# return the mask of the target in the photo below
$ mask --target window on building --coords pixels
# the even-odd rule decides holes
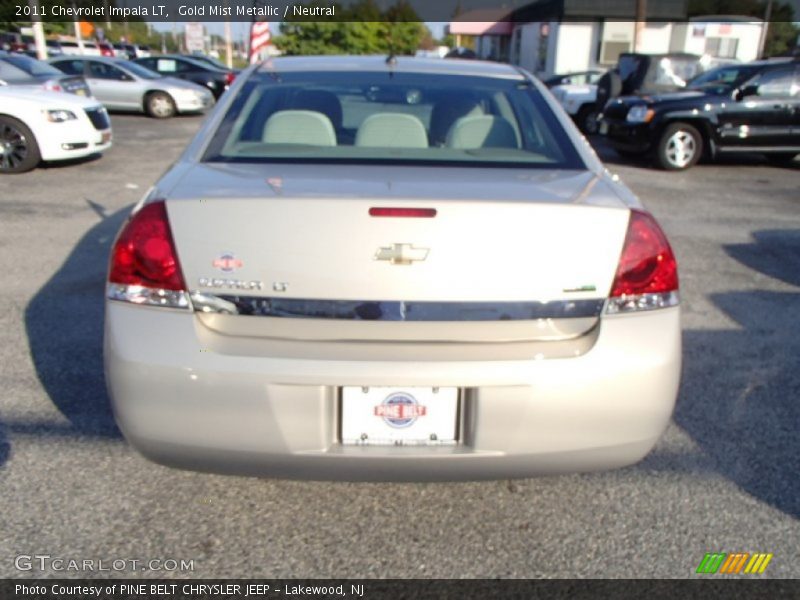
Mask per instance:
[[[735,58],[737,53],[738,43],[738,38],[720,37],[706,37],[705,53],[714,57],[723,58]]]
[[[631,42],[627,41],[604,41],[601,47],[600,64],[613,65],[617,63],[620,55],[631,51]]]

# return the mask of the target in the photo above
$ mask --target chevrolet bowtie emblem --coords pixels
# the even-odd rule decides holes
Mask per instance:
[[[390,246],[379,248],[374,257],[375,260],[388,261],[394,265],[409,265],[413,263],[426,260],[429,252],[429,248],[418,248],[414,247],[410,244],[394,244]]]

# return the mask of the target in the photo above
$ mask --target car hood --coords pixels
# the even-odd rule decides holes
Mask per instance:
[[[701,91],[691,90],[683,90],[681,91],[669,92],[665,93],[642,95],[642,99],[650,103],[665,102],[682,101],[705,98],[709,95]]]
[[[17,86],[0,87],[0,98],[4,98],[13,99],[38,104],[44,107],[56,107],[60,108],[71,107],[86,109],[102,107],[96,100],[64,92],[55,92],[42,90],[41,85],[19,85]]]

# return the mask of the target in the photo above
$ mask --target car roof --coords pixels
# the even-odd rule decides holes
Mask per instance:
[[[406,56],[393,57],[389,59],[385,54],[381,56],[314,56],[280,57],[268,59],[262,63],[260,70],[278,73],[284,72],[319,71],[335,72],[340,71],[392,71],[401,73],[455,75],[525,80],[521,71],[509,64],[475,60],[464,60],[421,58]]]
[[[100,56],[94,55],[61,55],[63,56],[54,57],[50,60],[53,62],[61,62],[73,60],[88,60],[116,65],[123,60],[115,57]]]

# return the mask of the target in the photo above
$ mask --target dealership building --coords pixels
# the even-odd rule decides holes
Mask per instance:
[[[660,2],[647,2],[646,22],[636,22],[636,0],[607,0],[600,2],[585,0],[537,0],[515,10],[482,10],[465,13],[449,24],[449,33],[455,36],[459,45],[471,38],[478,57],[515,64],[541,76],[582,71],[613,66],[621,53],[634,51],[648,53],[682,52],[744,62],[756,59],[759,55],[764,22],[751,17],[721,16],[687,18],[687,0],[664,0]]]

